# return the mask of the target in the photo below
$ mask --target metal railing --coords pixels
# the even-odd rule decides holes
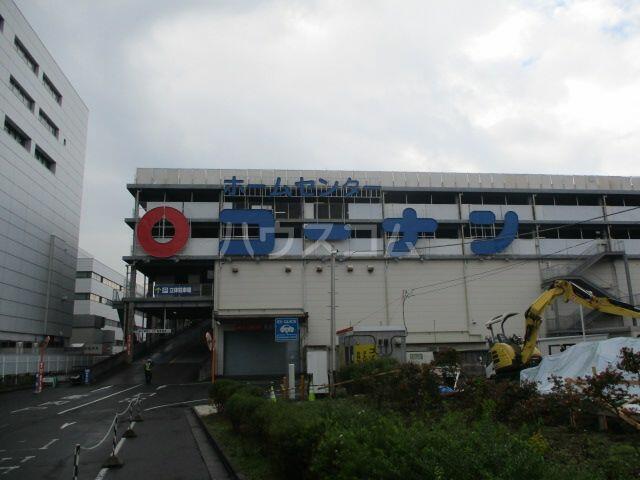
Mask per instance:
[[[0,377],[4,383],[5,377],[11,377],[26,374],[33,374],[37,373],[40,356],[36,353],[32,354],[4,354],[0,355]],[[53,354],[44,356],[45,371],[49,373],[67,374],[75,368],[90,366],[97,361],[105,357],[102,356],[75,355]]]
[[[580,259],[568,261],[560,264],[552,265],[542,268],[541,272],[543,280],[546,281],[555,278],[566,276],[577,270],[593,256],[606,252],[608,249],[606,242],[596,242],[595,244],[591,245],[583,251],[579,253]]]

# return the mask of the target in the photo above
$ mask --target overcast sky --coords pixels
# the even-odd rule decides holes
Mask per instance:
[[[124,185],[133,180],[136,167],[373,169],[396,170],[517,172],[640,175],[640,14],[640,3],[632,1],[371,1],[333,1],[15,0],[90,108],[89,130],[80,245],[117,269],[131,245],[131,233],[122,220],[131,214],[132,200]]]

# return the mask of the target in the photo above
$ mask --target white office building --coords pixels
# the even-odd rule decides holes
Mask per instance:
[[[0,137],[0,341],[4,350],[29,348],[47,335],[51,337],[50,347],[67,345],[72,332],[74,291],[88,118],[88,109],[43,43],[11,0],[0,0],[0,121],[4,127]]]
[[[126,281],[125,276],[94,258],[91,254],[80,249],[77,262],[74,309],[73,332],[70,345],[84,353],[90,353],[100,355],[110,355],[120,353],[123,349],[123,330],[116,310],[112,308],[113,301],[120,297],[125,287]]]
[[[291,360],[303,371],[307,350],[330,346],[335,331],[351,326],[407,326],[407,352],[432,351],[447,346],[467,351],[468,360],[476,359],[485,350],[486,320],[505,312],[523,312],[554,278],[570,276],[593,290],[633,304],[640,289],[640,178],[619,177],[359,171],[138,169],[135,181],[126,188],[132,193],[135,216],[125,220],[133,228],[132,252],[124,260],[149,279],[145,295],[126,300],[157,324],[187,318],[210,318],[216,332],[217,374],[230,376],[282,374]],[[557,302],[546,312],[542,336],[581,334],[581,323],[576,305]],[[638,319],[616,317],[596,312],[584,312],[587,334],[638,335]],[[277,319],[285,319],[290,333],[299,328],[296,340],[278,342],[274,332]],[[331,250],[335,251],[335,323],[331,325]],[[520,315],[508,325],[507,334],[524,334],[524,320]]]

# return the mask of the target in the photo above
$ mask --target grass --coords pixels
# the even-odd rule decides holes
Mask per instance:
[[[261,451],[262,446],[257,442],[242,436],[235,434],[229,421],[217,413],[203,418],[205,424],[210,433],[216,440],[219,445],[223,450],[236,471],[238,475],[248,480],[275,480],[279,478],[273,473],[268,459],[264,456]]]

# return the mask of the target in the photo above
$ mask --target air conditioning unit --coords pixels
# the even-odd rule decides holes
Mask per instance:
[[[434,352],[429,351],[413,352],[408,351],[406,354],[406,360],[408,363],[421,364],[427,364],[433,362],[434,358]]]

